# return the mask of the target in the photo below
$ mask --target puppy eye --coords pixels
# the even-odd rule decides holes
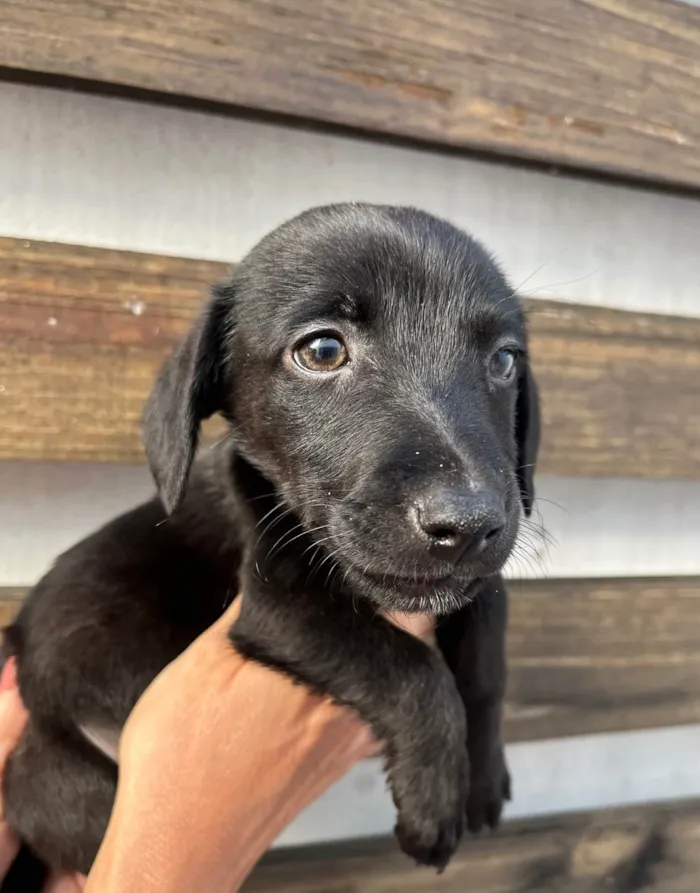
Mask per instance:
[[[509,381],[513,378],[516,367],[517,355],[515,351],[510,349],[499,349],[491,358],[489,362],[489,373],[492,378],[499,383],[504,383]]]
[[[326,373],[335,371],[345,365],[349,359],[346,347],[338,337],[331,335],[315,336],[300,344],[294,351],[293,356],[296,363],[305,370],[318,373]]]

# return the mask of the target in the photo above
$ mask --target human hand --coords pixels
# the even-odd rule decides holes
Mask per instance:
[[[14,658],[10,658],[4,665],[0,679],[0,780],[8,758],[18,743],[28,719],[28,714],[21,700],[17,684],[16,665]],[[16,836],[4,820],[4,814],[0,802],[0,883],[5,876],[19,851],[20,844]],[[81,876],[64,874],[52,877],[44,888],[44,893],[79,893],[84,889],[85,879]]]
[[[378,751],[370,731],[355,713],[311,692],[279,673],[243,658],[233,650],[226,634],[238,615],[240,604],[236,603],[155,679],[136,706],[125,727],[120,744],[120,778],[116,803],[106,837],[90,876],[86,893],[109,893],[126,889],[134,893],[174,893],[183,889],[229,893],[238,889],[258,859],[289,822],[357,761]],[[416,635],[427,636],[434,625],[429,618],[398,615],[388,619]]]

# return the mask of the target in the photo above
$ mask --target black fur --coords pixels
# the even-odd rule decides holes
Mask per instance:
[[[187,338],[167,361],[146,407],[144,443],[161,496],[120,517],[61,556],[30,596],[5,642],[18,657],[20,689],[32,719],[6,773],[4,795],[8,819],[34,851],[54,867],[89,870],[105,828],[115,790],[116,768],[80,734],[81,724],[120,729],[150,679],[215,619],[240,589],[247,594],[230,639],[241,652],[357,709],[386,744],[387,776],[398,811],[397,835],[404,850],[420,863],[443,868],[460,840],[464,818],[472,830],[496,825],[510,786],[500,739],[507,595],[499,573],[516,541],[521,505],[529,514],[539,433],[537,395],[528,366],[525,326],[521,306],[495,263],[477,242],[444,221],[412,209],[345,204],[312,210],[279,228],[258,245],[213,296]],[[332,375],[307,372],[294,363],[294,347],[313,332],[334,333],[343,340],[351,361]],[[383,620],[377,608],[435,612],[442,616],[436,651]],[[202,419],[219,412],[231,423],[230,435],[193,464]],[[511,380],[495,378],[491,359],[501,349],[517,356]]]

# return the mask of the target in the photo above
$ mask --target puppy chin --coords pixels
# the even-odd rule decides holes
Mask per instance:
[[[354,591],[360,594],[379,608],[393,612],[397,611],[410,614],[420,614],[443,615],[453,613],[468,604],[476,595],[481,581],[476,579],[464,580],[453,578],[436,581],[425,581],[417,582],[388,577],[377,579],[353,570],[346,578]]]

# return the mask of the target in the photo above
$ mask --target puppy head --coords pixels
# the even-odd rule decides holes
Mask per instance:
[[[144,443],[166,507],[175,508],[183,494],[202,419],[219,410],[232,422],[239,452],[264,475],[357,591],[383,607],[407,610],[451,611],[466,601],[475,582],[500,570],[514,546],[521,508],[529,515],[533,499],[533,473],[540,434],[537,392],[528,366],[526,333],[521,306],[497,266],[478,243],[453,226],[414,209],[341,204],[305,212],[266,237],[239,266],[228,283],[216,290],[205,312],[163,370],[147,406]]]

